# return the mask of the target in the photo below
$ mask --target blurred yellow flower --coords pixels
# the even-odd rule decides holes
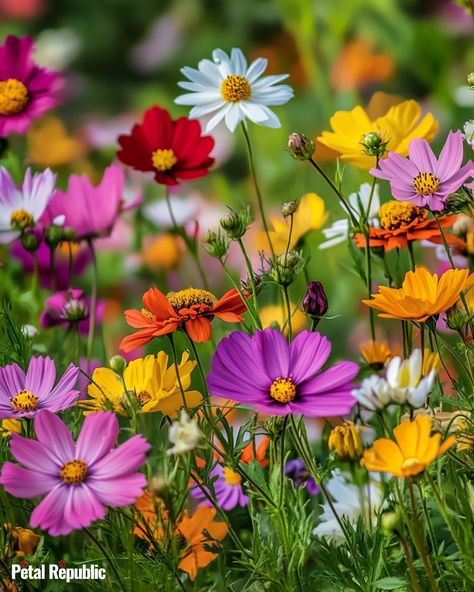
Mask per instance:
[[[21,421],[16,419],[6,419],[1,421],[0,426],[0,433],[3,438],[11,437],[12,432],[21,433],[22,429]]]
[[[296,212],[293,216],[293,227],[289,246],[289,250],[294,249],[298,244],[309,232],[320,229],[324,224],[327,218],[324,201],[321,197],[314,193],[307,193],[302,196],[298,203],[298,208]],[[270,236],[276,255],[285,252],[288,242],[290,226],[290,218],[284,219],[272,216],[269,217],[273,228],[270,232]],[[259,232],[256,238],[256,248],[266,251],[270,250],[265,232]]]
[[[286,335],[288,334],[288,326],[286,313],[281,305],[268,305],[260,308],[260,317],[264,329],[276,323],[281,330],[285,326],[283,333]],[[292,312],[292,331],[295,336],[297,334],[306,328],[307,317],[300,308],[295,310],[295,305],[290,301],[290,308]]]
[[[62,121],[53,115],[47,115],[32,124],[28,132],[28,151],[29,159],[34,163],[43,166],[49,166],[53,167],[68,164],[78,160],[84,156],[87,150],[86,144],[78,138],[69,135]]]
[[[175,269],[179,266],[182,256],[182,249],[180,245],[179,239],[171,234],[164,234],[150,240],[145,240],[142,255],[142,262],[150,271],[155,272],[161,271],[166,273]]]
[[[356,427],[352,421],[347,421],[340,425],[336,426],[331,430],[328,441],[328,448],[334,451],[337,456],[342,460],[353,460],[362,454],[363,450],[362,440],[360,434],[360,428]]]
[[[398,348],[392,351],[386,341],[379,342],[372,340],[360,344],[359,349],[365,361],[374,369],[378,370],[384,367],[387,362],[399,353]]]
[[[374,119],[370,118],[368,114],[360,105],[349,111],[337,111],[330,120],[332,131],[323,131],[318,139],[319,143],[337,152],[341,160],[363,169],[368,169],[375,166],[375,157],[365,154],[362,141],[366,134],[373,132],[380,134],[384,142],[387,142],[387,151],[393,151],[403,156],[407,156],[409,144],[413,138],[421,138],[431,142],[438,129],[438,124],[431,112],[421,118],[421,107],[415,100],[407,100],[389,108],[385,114]]]
[[[13,543],[13,548],[17,557],[29,556],[33,555],[42,537],[29,529],[21,527],[16,527],[11,530],[12,541]]]
[[[151,412],[160,411],[167,416],[175,418],[179,409],[183,407],[182,395],[177,378],[176,370],[173,363],[168,368],[168,355],[161,350],[156,357],[152,355],[137,359],[129,363],[124,372],[123,379],[110,368],[97,368],[92,375],[92,382],[87,389],[90,399],[79,401],[78,405],[86,410],[84,414],[101,410],[112,410],[117,413],[125,415],[125,390],[136,398],[142,412]],[[197,406],[202,400],[201,394],[197,391],[189,389],[191,382],[191,374],[196,365],[195,361],[189,361],[189,352],[184,352],[178,368],[187,406],[192,408]]]

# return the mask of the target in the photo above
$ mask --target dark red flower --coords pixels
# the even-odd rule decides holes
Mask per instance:
[[[122,135],[117,139],[122,149],[117,154],[119,159],[124,163],[140,171],[154,171],[156,182],[167,185],[176,185],[182,180],[188,180],[205,176],[214,161],[209,155],[214,146],[214,139],[210,136],[202,136],[200,122],[183,117],[173,121],[168,111],[157,106],[153,106],[145,112],[142,124],[134,126],[130,135]]]

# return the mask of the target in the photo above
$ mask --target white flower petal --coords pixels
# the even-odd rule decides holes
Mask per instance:
[[[266,69],[268,64],[268,60],[264,58],[258,58],[254,60],[247,70],[245,76],[250,84],[254,83],[261,75]]]

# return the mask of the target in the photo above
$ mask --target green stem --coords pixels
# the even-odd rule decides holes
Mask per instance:
[[[119,574],[114,562],[112,561],[104,547],[96,537],[92,533],[86,526],[84,529],[84,531],[103,554],[112,569],[113,572],[118,581],[123,592],[128,592]]]
[[[256,288],[255,279],[252,266],[246,250],[241,237],[237,241],[244,257],[245,262],[247,269],[251,286],[253,302],[255,311],[255,317],[258,322],[258,328],[262,330],[262,325],[260,317],[257,299],[257,292]]]
[[[292,328],[292,319],[291,308],[288,291],[288,287],[285,285],[286,286],[282,286],[282,290],[283,298],[285,303],[287,319],[288,323],[288,342],[291,343],[293,335]]]
[[[284,489],[285,475],[285,435],[288,419],[288,415],[285,415],[283,421],[281,434],[280,449],[280,482],[279,497],[278,506],[280,509],[280,511],[283,511]]]
[[[189,414],[189,408],[188,408],[184,389],[182,383],[180,375],[178,363],[177,359],[177,355],[174,340],[173,333],[169,333],[168,336],[170,342],[176,374],[178,383],[182,398],[185,411]]]
[[[98,272],[97,259],[92,239],[88,238],[87,243],[91,253],[93,266],[93,274],[91,296],[90,304],[89,329],[87,343],[87,371],[90,372],[90,365],[92,357],[96,322],[97,295],[98,285]]]
[[[405,556],[407,561],[408,571],[412,582],[413,588],[416,592],[421,592],[421,589],[417,579],[416,572],[414,567],[413,560],[409,546],[407,541],[403,534],[397,531],[397,535],[401,543],[404,550]]]

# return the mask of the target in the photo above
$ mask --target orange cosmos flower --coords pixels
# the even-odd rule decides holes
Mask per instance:
[[[386,341],[379,342],[372,340],[360,344],[359,349],[364,359],[367,363],[370,366],[375,370],[379,370],[383,368],[387,362],[399,353],[399,348],[391,349]]]
[[[140,310],[133,309],[125,311],[125,319],[130,326],[139,330],[135,333],[124,338],[120,344],[120,349],[125,352],[129,352],[150,342],[153,338],[169,334],[180,328],[184,329],[192,340],[196,342],[206,342],[210,339],[212,330],[211,322],[215,315],[228,323],[243,322],[242,314],[247,310],[239,294],[235,289],[230,290],[219,300],[211,293],[202,289],[190,288],[175,292],[170,292],[166,295],[156,288],[151,288],[144,294],[142,299],[144,307]]]
[[[442,244],[442,238],[435,219],[427,219],[427,211],[408,202],[402,202],[393,200],[382,205],[379,210],[380,228],[370,227],[369,240],[370,247],[383,247],[386,252],[398,248],[406,248],[411,241],[420,240],[426,240],[438,244]],[[448,243],[462,248],[465,244],[453,234],[445,233]],[[458,216],[446,216],[438,220],[442,227],[450,227],[455,221]],[[357,233],[354,239],[358,247],[362,248],[366,246],[366,237],[361,233]]]
[[[387,472],[399,477],[407,477],[419,474],[437,458],[452,446],[456,441],[456,436],[451,435],[440,445],[441,434],[430,435],[432,427],[432,421],[428,416],[418,415],[414,421],[404,421],[394,429],[395,442],[387,438],[381,438],[375,441],[372,447],[365,451],[360,463],[370,471]]]
[[[396,289],[383,286],[379,286],[379,293],[372,295],[374,299],[361,301],[366,305],[381,311],[378,317],[424,322],[431,316],[436,315],[447,310],[458,301],[460,293],[474,285],[474,274],[469,274],[468,269],[450,269],[439,277],[435,274],[431,274],[426,268],[417,267],[415,271],[411,271],[406,274],[401,289]]]

